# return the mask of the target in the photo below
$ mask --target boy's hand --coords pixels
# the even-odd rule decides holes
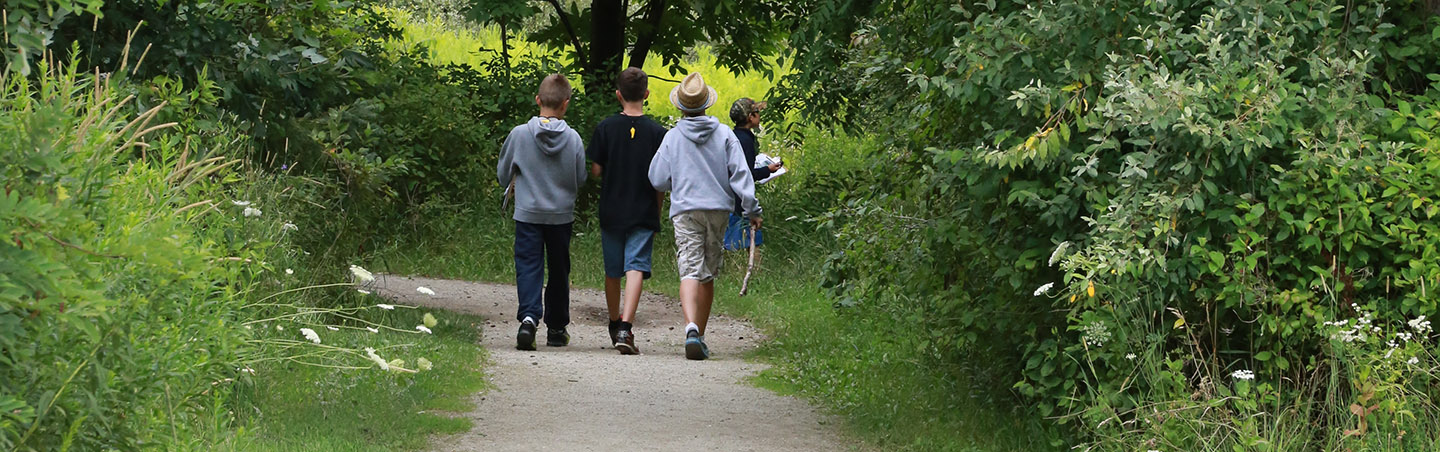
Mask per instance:
[[[761,217],[758,216],[750,218],[750,223],[753,230],[760,230],[762,222]]]
[[[778,163],[773,163],[769,165],[768,166],[769,171],[774,172],[779,170],[782,165],[783,164],[776,162]]]

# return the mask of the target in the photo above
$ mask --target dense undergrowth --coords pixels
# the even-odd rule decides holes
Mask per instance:
[[[792,53],[774,61],[780,84],[756,73],[730,74],[700,45],[681,66],[705,71],[723,99],[773,97],[761,150],[783,156],[793,172],[759,191],[767,212],[766,264],[752,297],[739,298],[723,279],[719,307],[754,319],[774,338],[758,354],[775,365],[758,384],[811,397],[843,414],[861,434],[884,446],[913,450],[1032,450],[1079,445],[1100,450],[1430,450],[1440,445],[1440,384],[1431,319],[1437,313],[1440,86],[1440,22],[1432,1],[1296,2],[1231,0],[1037,4],[873,2],[818,3],[789,37]],[[423,334],[424,312],[381,309],[353,266],[472,279],[510,281],[510,232],[490,170],[504,132],[534,112],[532,84],[541,74],[574,67],[566,53],[512,36],[511,53],[499,55],[494,31],[464,23],[454,1],[357,2],[212,2],[57,0],[9,14],[0,132],[4,195],[0,202],[0,449],[108,449],[371,450],[421,447],[426,433],[462,430],[464,422],[408,413],[448,408],[479,385],[470,318],[443,315]],[[592,185],[582,194],[575,283],[601,285]],[[576,96],[569,120],[582,132],[616,108],[609,92]],[[667,81],[652,82],[651,114],[668,123]],[[671,244],[657,241],[657,272],[666,275]],[[673,281],[658,277],[650,287],[673,294]],[[405,428],[381,429],[404,413]]]

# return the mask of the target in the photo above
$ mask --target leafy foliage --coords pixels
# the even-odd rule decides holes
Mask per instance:
[[[1240,1],[1007,4],[849,3],[796,32],[799,60],[819,63],[818,70],[798,72],[788,80],[792,107],[852,128],[890,131],[868,184],[830,216],[848,246],[832,257],[827,284],[845,305],[868,305],[936,332],[929,344],[940,366],[979,358],[1011,363],[995,375],[1035,402],[1038,413],[1071,425],[1087,439],[1121,439],[1132,448],[1210,449],[1270,442],[1279,448],[1401,447],[1409,441],[1433,441],[1434,398],[1432,338],[1406,325],[1417,316],[1436,313],[1437,265],[1432,237],[1434,168],[1433,59],[1416,57],[1434,44],[1438,21],[1423,2],[1284,2]],[[1335,341],[1338,322],[1356,322],[1369,312],[1385,346],[1346,352],[1355,342]],[[1377,401],[1379,408],[1357,414],[1370,428],[1356,430],[1353,408]],[[848,47],[815,38],[849,33]]]

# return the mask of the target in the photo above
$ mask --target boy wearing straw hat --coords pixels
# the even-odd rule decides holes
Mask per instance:
[[[761,209],[754,193],[754,182],[739,141],[731,129],[705,113],[718,97],[714,89],[706,85],[700,73],[690,73],[670,94],[671,101],[684,116],[665,136],[651,163],[648,175],[655,190],[671,192],[669,213],[674,225],[678,272],[681,278],[680,295],[686,326],[685,354],[688,359],[703,360],[711,356],[703,338],[714,298],[714,280],[721,264],[723,235],[735,196],[739,197],[743,213],[756,231],[761,226]]]

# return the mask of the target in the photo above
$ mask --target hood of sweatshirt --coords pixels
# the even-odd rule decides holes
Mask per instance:
[[[702,145],[708,142],[714,135],[715,130],[720,126],[719,120],[712,116],[700,116],[694,117],[684,118],[677,122],[675,128],[679,130],[683,136],[698,145]]]
[[[528,124],[533,135],[538,148],[547,156],[557,155],[565,146],[567,140],[566,133],[570,129],[564,119],[546,118],[536,116],[531,118]]]

